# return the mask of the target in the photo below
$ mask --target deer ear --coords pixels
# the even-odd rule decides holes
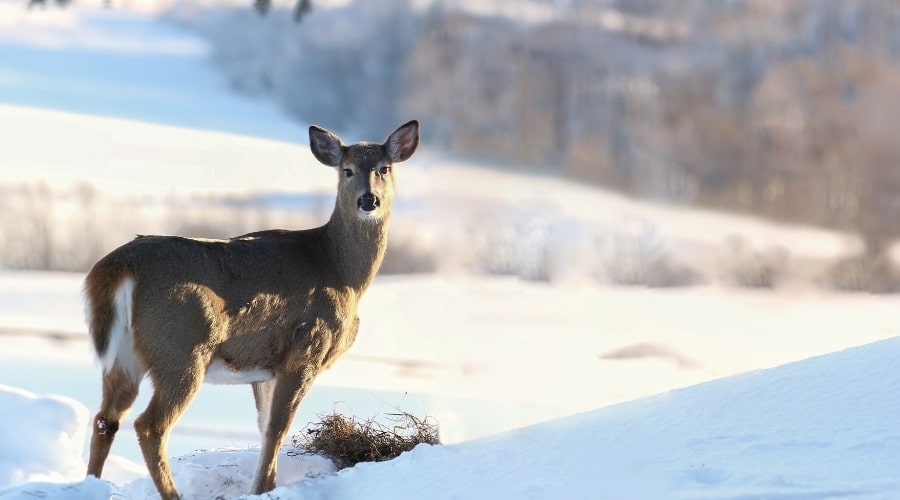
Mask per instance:
[[[419,139],[419,126],[418,121],[413,120],[401,126],[390,135],[384,145],[392,162],[402,162],[408,159],[415,151],[418,145]]]
[[[322,163],[328,166],[335,167],[339,166],[343,155],[344,145],[339,137],[324,128],[313,125],[309,127],[309,140],[310,148],[315,157]]]

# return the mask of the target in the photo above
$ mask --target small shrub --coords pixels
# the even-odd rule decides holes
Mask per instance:
[[[646,285],[651,288],[666,288],[687,287],[697,285],[702,283],[706,280],[701,273],[685,264],[677,262],[671,257],[657,262],[655,266],[651,268]]]
[[[292,438],[292,445],[308,453],[324,455],[334,461],[339,469],[351,467],[360,462],[376,462],[390,460],[422,443],[429,444],[439,444],[438,425],[429,418],[420,419],[409,413],[403,412],[388,415],[394,424],[390,428],[372,420],[360,421],[353,417],[349,418],[336,413],[320,415],[320,421],[309,425],[299,434]]]
[[[516,276],[525,280],[547,282],[551,280],[550,254],[551,250],[551,235],[555,221],[556,214],[543,215],[539,210],[517,209],[507,212],[480,214],[469,223],[468,230],[472,266],[477,273],[488,275],[503,275]]]
[[[864,256],[853,256],[837,260],[827,271],[824,280],[826,285],[831,288],[842,291],[849,291],[853,292],[866,291],[868,287],[868,259]]]
[[[43,183],[25,184],[13,186],[2,186],[2,196],[0,196],[0,209],[5,215],[0,221],[0,263],[3,267],[11,269],[41,270],[54,269],[54,262],[57,256],[54,252],[58,237],[53,194],[47,184]]]
[[[874,257],[864,254],[844,258],[837,261],[828,269],[824,278],[825,284],[830,288],[842,291],[857,292],[865,292],[879,294],[887,294],[900,292],[900,273],[894,263],[886,256]]]
[[[430,249],[411,238],[396,237],[388,239],[388,247],[379,272],[381,275],[427,273],[434,272],[437,267],[433,253]]]
[[[9,216],[0,218],[0,267],[11,269],[65,271],[85,271],[116,244],[117,240],[131,236],[122,225],[131,211],[130,207],[108,197],[102,196],[92,185],[84,183],[67,188],[52,188],[44,182],[0,185],[0,212]]]
[[[690,286],[700,283],[702,279],[701,274],[688,266],[676,261],[669,250],[664,237],[655,225],[643,219],[629,220],[606,236],[597,240],[599,260],[599,278],[616,285],[637,286],[645,286],[655,288]]]
[[[751,247],[741,236],[731,235],[725,241],[725,254],[722,260],[722,278],[726,283],[743,288],[758,288],[771,289],[775,287],[785,274],[790,255],[789,251],[781,246],[772,246],[760,251]]]
[[[492,275],[516,275],[518,270],[515,227],[508,221],[496,214],[480,214],[469,222],[467,229],[471,253],[470,258],[473,270],[479,274]]]

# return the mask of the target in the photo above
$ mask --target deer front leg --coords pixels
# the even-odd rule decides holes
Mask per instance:
[[[312,383],[316,374],[314,369],[305,369],[300,373],[280,373],[275,380],[269,404],[269,410],[266,427],[261,429],[262,441],[257,470],[253,480],[251,494],[262,494],[275,488],[277,459],[278,452],[299,405]],[[266,387],[254,388],[255,393],[264,392]],[[260,423],[265,419],[260,414]]]

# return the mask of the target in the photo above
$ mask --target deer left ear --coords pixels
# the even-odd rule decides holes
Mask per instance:
[[[419,141],[419,125],[417,120],[413,120],[401,126],[390,135],[384,145],[392,162],[402,162],[410,158],[417,148]]]

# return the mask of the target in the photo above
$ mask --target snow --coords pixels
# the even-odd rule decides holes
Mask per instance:
[[[0,5],[0,93],[3,103],[65,112],[134,119],[152,123],[237,133],[286,140],[305,137],[304,128],[289,121],[285,115],[266,103],[235,99],[227,86],[207,61],[208,49],[203,42],[180,32],[176,28],[156,22],[147,22],[148,17],[126,11],[98,9],[84,5],[82,11],[51,9],[26,11],[16,0],[4,0]],[[47,136],[65,141],[66,135]]]
[[[278,487],[268,498],[886,498],[900,496],[900,405],[898,401],[900,324],[895,298],[842,294],[806,287],[756,292],[713,285],[657,290],[603,286],[579,278],[580,268],[550,284],[464,274],[449,265],[439,274],[378,278],[361,305],[362,326],[356,346],[314,385],[302,404],[291,433],[331,410],[367,417],[397,409],[434,416],[441,425],[442,446],[421,446],[392,461],[337,471],[328,459],[281,450]],[[4,139],[0,160],[3,183],[41,181],[54,188],[86,182],[122,199],[178,194],[270,192],[290,185],[314,193],[332,193],[334,178],[308,154],[304,125],[291,122],[268,103],[235,97],[207,62],[205,43],[136,11],[99,9],[79,3],[76,9],[23,12],[21,2],[0,1],[0,126]],[[147,384],[115,443],[102,480],[84,477],[88,422],[99,405],[99,363],[92,358],[83,323],[80,273],[0,272],[0,498],[155,498],[130,424],[147,403]],[[450,248],[465,237],[465,217],[564,222],[556,251],[568,252],[583,227],[615,230],[624,221],[653,221],[675,248],[704,261],[715,260],[708,251],[734,233],[757,245],[784,244],[796,258],[828,259],[847,251],[843,236],[824,231],[775,225],[759,220],[641,202],[561,180],[488,169],[425,149],[397,171],[403,193],[394,228],[409,225]],[[205,386],[174,430],[169,447],[176,483],[186,498],[238,497],[248,491],[257,456],[256,416],[248,387]]]
[[[279,466],[280,487],[262,498],[357,498],[361,499],[544,498],[888,498],[900,494],[899,403],[892,395],[900,391],[900,372],[894,368],[900,352],[900,338],[894,338],[766,370],[756,371],[457,444],[442,446],[421,445],[390,462],[361,464],[334,474],[333,464],[322,458],[281,453]],[[153,496],[152,483],[144,476],[118,487],[92,479],[73,481],[80,474],[81,454],[71,437],[85,427],[86,411],[78,402],[39,397],[6,387],[0,389],[0,399],[27,399],[16,418],[4,417],[0,427],[8,431],[5,441],[15,451],[1,464],[7,487],[24,481],[51,480],[72,482],[33,482],[0,491],[0,498],[108,498],[111,494],[140,499]],[[186,498],[232,497],[246,491],[255,463],[255,450],[215,450],[192,453],[173,460],[174,477]]]
[[[234,498],[244,495],[250,488],[258,457],[258,450],[233,449],[199,451],[175,458],[171,462],[174,479],[185,499]],[[279,482],[286,484],[298,483],[308,478],[313,478],[333,474],[337,469],[329,459],[313,455],[300,455],[286,451],[279,454],[277,473]],[[143,477],[124,484],[121,488],[121,493],[129,498],[151,498],[158,495],[152,482]]]
[[[33,481],[64,481],[80,475],[83,464],[80,459],[88,411],[78,403],[59,396],[38,397],[26,391],[6,386],[0,386],[0,407],[4,408],[4,420],[0,425],[0,442],[4,443],[0,455],[0,484],[7,485]]]
[[[420,448],[389,465],[373,464],[315,482],[284,488],[275,492],[297,492],[301,498],[324,498],[337,487],[350,498],[761,498],[890,497],[900,491],[897,419],[900,413],[896,398],[884,397],[900,389],[900,379],[894,366],[900,339],[893,339],[763,371],[745,374],[444,448]]]

